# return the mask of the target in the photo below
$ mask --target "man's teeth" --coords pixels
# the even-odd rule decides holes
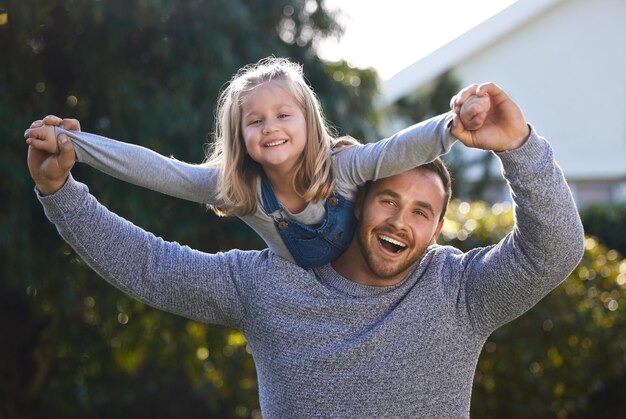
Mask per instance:
[[[383,240],[400,247],[404,249],[407,245],[394,239],[384,235],[380,235],[378,239]]]
[[[287,142],[287,140],[280,140],[272,142],[271,142],[264,145],[264,147],[271,147],[283,144]]]

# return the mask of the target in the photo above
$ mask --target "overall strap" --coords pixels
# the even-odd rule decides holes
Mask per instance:
[[[261,185],[261,190],[263,206],[267,214],[269,215],[278,210],[282,208],[281,207],[276,197],[271,184],[269,180],[262,169],[260,173]]]

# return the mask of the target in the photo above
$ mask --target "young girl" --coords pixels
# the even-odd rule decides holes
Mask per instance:
[[[165,157],[145,148],[78,131],[67,131],[57,127],[46,126],[26,130],[27,143],[36,148],[53,152],[57,150],[56,137],[63,132],[73,140],[77,159],[117,178],[176,197],[207,204],[219,215],[239,217],[256,231],[275,253],[305,268],[320,266],[338,257],[351,240],[355,226],[352,201],[358,186],[368,181],[389,176],[428,162],[447,152],[455,141],[449,127],[454,116],[453,111],[425,121],[375,143],[361,144],[349,137],[338,139],[332,137],[316,96],[305,80],[300,66],[286,59],[270,57],[238,70],[218,99],[213,151],[203,164],[193,165]]]

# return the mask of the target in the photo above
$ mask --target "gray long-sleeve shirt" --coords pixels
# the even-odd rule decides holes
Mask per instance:
[[[472,382],[480,350],[490,333],[532,307],[570,273],[582,257],[583,230],[569,190],[547,142],[532,132],[526,144],[515,150],[498,153],[515,200],[515,228],[496,245],[463,253],[449,246],[431,245],[403,282],[391,287],[363,286],[337,274],[330,265],[306,271],[266,250],[207,254],[153,236],[105,209],[88,192],[87,187],[70,179],[57,193],[40,198],[49,219],[55,223],[61,235],[95,271],[116,287],[149,305],[200,321],[234,327],[244,332],[256,364],[262,413],[265,418],[352,417],[453,418],[469,417]]]
[[[66,133],[74,143],[77,159],[99,170],[125,181],[179,198],[220,207],[224,204],[218,197],[219,174],[217,168],[204,165],[191,164],[163,156],[143,147],[84,132],[67,131],[55,126],[56,134]],[[358,187],[368,181],[390,176],[431,161],[449,151],[456,140],[451,134],[449,127],[454,113],[448,112],[402,130],[390,137],[377,142],[354,146],[333,156],[333,166],[336,177],[336,191],[346,198],[352,200]],[[272,217],[262,207],[261,188],[257,181],[257,211],[253,214],[240,218],[254,229],[275,253],[290,261],[295,261],[277,231]],[[320,224],[325,217],[324,200],[317,202],[309,202],[303,211],[296,213],[282,210],[287,217],[309,225]]]

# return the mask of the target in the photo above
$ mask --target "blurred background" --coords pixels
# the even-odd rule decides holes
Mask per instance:
[[[256,373],[244,338],[238,331],[206,325],[158,311],[133,300],[103,282],[67,247],[47,220],[33,192],[22,134],[32,121],[49,114],[80,119],[83,130],[134,143],[189,162],[201,162],[212,137],[214,104],[219,91],[239,67],[272,54],[300,62],[337,134],[349,134],[362,141],[376,141],[397,129],[448,110],[449,98],[470,81],[497,81],[519,101],[528,118],[551,142],[576,195],[587,234],[585,258],[565,282],[528,313],[493,334],[480,357],[471,403],[473,418],[570,418],[619,417],[626,409],[626,208],[624,190],[626,166],[625,50],[618,45],[624,38],[626,7],[622,0],[534,0],[521,0],[390,77],[382,78],[374,67],[359,68],[340,58],[321,58],[320,47],[326,39],[341,39],[344,27],[335,1],[331,8],[322,0],[205,1],[71,0],[0,1],[0,137],[3,141],[0,169],[0,418],[168,418],[172,417],[259,418]],[[72,171],[104,205],[151,232],[207,252],[265,247],[253,231],[237,219],[219,219],[203,207],[129,185],[78,164]],[[458,145],[447,157],[455,177],[454,196],[441,242],[465,249],[494,242],[513,227],[511,207],[490,154],[466,155]],[[394,48],[373,43],[370,48]]]

